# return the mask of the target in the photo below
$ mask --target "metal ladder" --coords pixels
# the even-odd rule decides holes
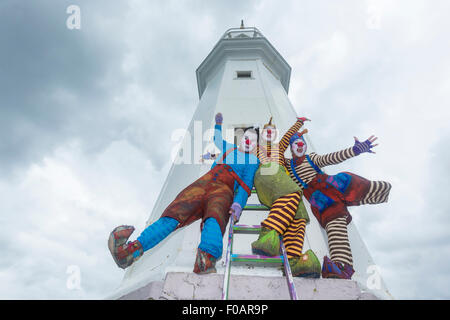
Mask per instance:
[[[226,256],[224,278],[223,283],[222,300],[227,300],[229,296],[229,282],[232,262],[263,263],[274,264],[276,265],[283,264],[287,283],[291,300],[298,300],[298,298],[293,279],[286,251],[285,246],[280,235],[280,247],[282,254],[281,256],[270,256],[256,255],[234,254],[232,253],[233,239],[235,233],[244,233],[248,234],[253,233],[259,233],[261,228],[260,225],[243,225],[235,224],[234,217],[231,216],[228,238],[228,242]],[[244,207],[243,211],[262,211],[269,210],[271,209],[261,204],[249,204]],[[254,188],[251,193],[256,193]]]

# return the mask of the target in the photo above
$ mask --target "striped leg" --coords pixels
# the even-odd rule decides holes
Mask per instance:
[[[279,198],[273,203],[268,216],[260,225],[268,229],[277,231],[281,236],[287,230],[289,226],[292,222],[296,214],[297,209],[301,198],[300,192],[295,192]]]
[[[302,251],[304,242],[305,231],[306,225],[306,219],[294,219],[287,229],[283,235],[283,241],[285,245],[288,258],[299,257],[302,255]]]
[[[352,255],[350,245],[348,238],[346,217],[342,217],[333,220],[328,223],[325,228],[327,233],[328,239],[329,248],[332,261],[344,263],[348,264],[352,266],[353,264]]]
[[[377,204],[387,202],[388,200],[389,193],[391,189],[391,184],[387,182],[383,181],[371,181],[370,184],[369,191],[361,200],[359,204]]]

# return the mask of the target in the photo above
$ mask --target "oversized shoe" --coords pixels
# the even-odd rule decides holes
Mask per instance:
[[[280,255],[280,238],[278,233],[274,230],[272,230],[262,227],[259,236],[257,240],[251,244],[252,250],[254,254],[269,256],[275,256]]]
[[[135,230],[133,226],[127,226],[123,225],[115,228],[110,234],[108,241],[108,247],[111,253],[113,258],[116,263],[120,268],[125,269],[142,256],[144,252],[141,244],[139,241],[127,242],[127,241],[130,236]]]
[[[324,258],[322,269],[322,278],[328,278],[343,279],[350,280],[355,271],[351,265],[344,263],[337,262],[333,261],[326,256]]]
[[[319,260],[312,250],[308,249],[306,253],[299,257],[289,258],[289,262],[291,269],[292,274],[294,277],[315,278],[320,278],[321,266]]]
[[[193,272],[199,274],[217,273],[216,272],[216,270],[215,265],[217,260],[215,257],[208,253],[198,248],[197,250],[197,254],[194,266],[194,268]]]

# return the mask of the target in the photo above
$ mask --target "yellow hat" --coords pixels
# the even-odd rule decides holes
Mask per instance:
[[[272,116],[269,121],[269,123],[265,124],[263,127],[264,130],[266,127],[270,126],[274,128],[275,128],[277,127],[273,124],[272,123]]]

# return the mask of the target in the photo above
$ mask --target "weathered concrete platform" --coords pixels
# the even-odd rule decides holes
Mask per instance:
[[[145,300],[149,299],[160,300],[220,300],[222,292],[223,278],[221,274],[198,275],[194,273],[174,272],[168,272],[164,281],[158,281],[152,282],[143,287],[120,298],[122,300]],[[348,280],[328,279],[307,279],[295,278],[294,280],[298,295],[300,300],[369,300],[378,299],[372,294],[367,292],[363,292],[355,281]],[[239,275],[231,275],[229,293],[230,300],[290,300],[286,281],[284,277],[270,277]]]

